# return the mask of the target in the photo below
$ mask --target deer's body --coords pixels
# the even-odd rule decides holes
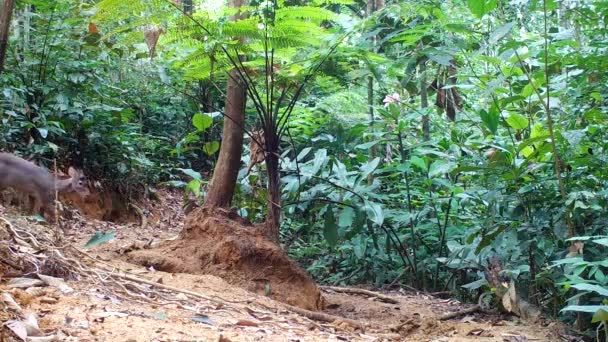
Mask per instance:
[[[88,195],[88,190],[84,176],[81,172],[70,167],[68,171],[70,178],[66,179],[59,179],[47,170],[12,154],[6,153],[0,153],[0,189],[7,188],[12,188],[16,191],[29,196],[34,200],[33,205],[29,208],[31,213],[40,213],[40,208],[48,215],[54,216],[54,211],[53,204],[55,196],[55,192],[61,193],[76,192],[84,196]]]

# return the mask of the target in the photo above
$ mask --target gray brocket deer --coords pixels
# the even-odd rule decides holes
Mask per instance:
[[[60,193],[77,192],[80,196],[85,197],[89,195],[89,190],[86,184],[86,179],[81,171],[75,169],[70,167],[68,171],[70,178],[64,179],[60,179],[47,170],[31,162],[18,157],[9,153],[0,153],[0,190],[6,188],[11,188],[32,198],[33,202],[29,209],[30,214],[42,214],[41,209],[50,218],[55,219],[54,201],[56,191]]]

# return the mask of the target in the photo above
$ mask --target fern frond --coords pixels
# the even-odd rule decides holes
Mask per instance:
[[[316,5],[350,5],[355,4],[355,1],[353,0],[313,0],[311,3],[311,4]]]
[[[295,7],[289,7],[281,8],[276,11],[276,20],[280,21],[283,19],[306,19],[318,24],[324,21],[336,20],[337,16],[336,13],[326,9],[318,7],[306,6],[299,6]]]

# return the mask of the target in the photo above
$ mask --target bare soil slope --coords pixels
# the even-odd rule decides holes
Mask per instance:
[[[262,236],[254,226],[242,219],[235,213],[218,209],[212,210],[200,207],[187,217],[185,226],[177,240],[166,242],[152,249],[132,252],[128,254],[128,261],[162,271],[174,273],[207,274],[217,275],[229,283],[259,294],[265,294],[274,299],[307,309],[314,310],[323,308],[323,299],[318,288],[305,271],[288,258],[282,249]]]

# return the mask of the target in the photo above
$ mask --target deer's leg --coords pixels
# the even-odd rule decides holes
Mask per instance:
[[[30,213],[32,215],[40,214],[41,212],[41,208],[43,199],[41,195],[36,193],[28,197],[28,199],[33,200],[32,203]]]
[[[56,219],[56,209],[55,205],[54,196],[48,196],[44,202],[44,206],[43,208],[45,212],[45,218],[47,218],[48,222],[54,223]]]

